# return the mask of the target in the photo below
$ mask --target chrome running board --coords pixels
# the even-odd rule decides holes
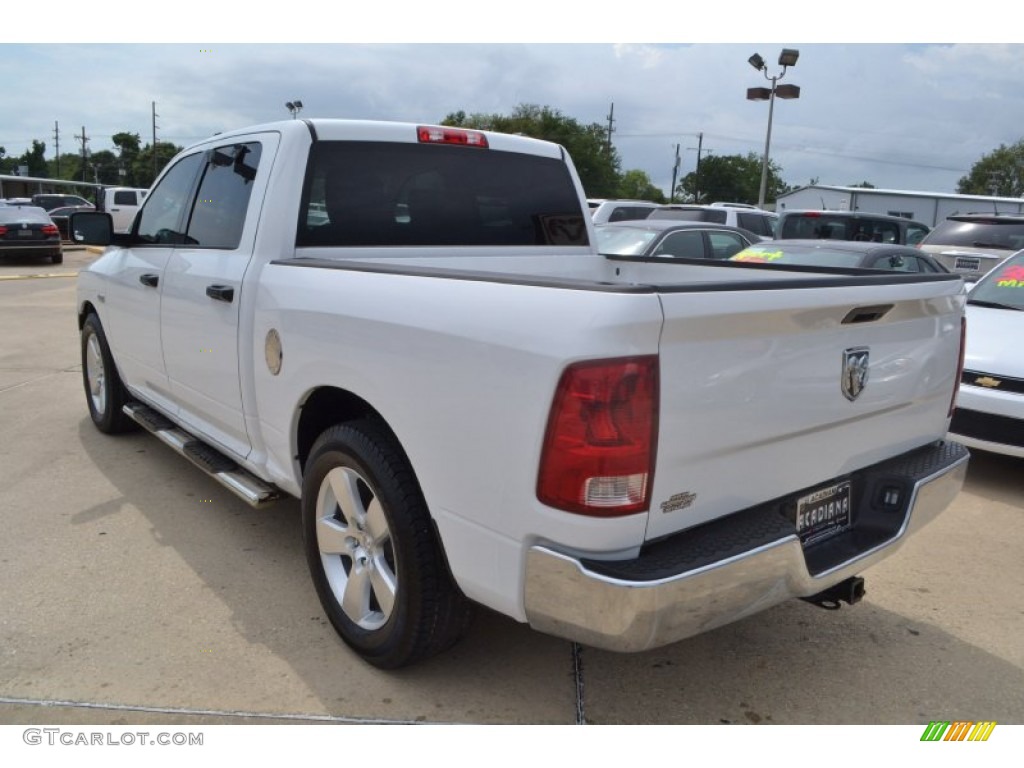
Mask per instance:
[[[148,431],[254,508],[265,507],[283,496],[282,491],[264,482],[221,453],[177,426],[154,409],[140,403],[132,402],[123,406],[123,412]]]

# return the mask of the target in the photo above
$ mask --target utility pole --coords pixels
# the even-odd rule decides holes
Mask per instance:
[[[82,132],[80,135],[76,134],[75,138],[81,141],[82,167],[82,181],[87,182],[86,172],[87,174],[87,142],[89,141],[89,137],[87,137],[85,127],[82,125]]]
[[[700,203],[700,167],[702,152],[702,146],[703,134],[701,131],[698,135],[697,159],[695,171],[694,192],[694,203]],[[691,150],[695,148],[687,148]]]
[[[607,117],[608,121],[606,148],[609,155],[611,154],[612,146],[612,138],[614,119],[614,104],[612,101],[609,114]]]
[[[675,198],[676,182],[681,163],[680,154],[680,146],[677,142],[675,146],[675,157],[672,176],[672,180],[670,194],[670,203],[675,203]]]
[[[153,177],[151,184],[156,181],[157,171],[157,127],[156,119],[158,115],[155,110],[155,100],[152,103],[152,135],[153,139],[152,144],[153,151],[152,155]]]
[[[59,139],[59,125],[58,121],[55,121],[54,136],[56,160],[56,177],[60,179],[60,162]]]

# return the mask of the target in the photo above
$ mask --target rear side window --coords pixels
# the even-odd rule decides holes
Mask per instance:
[[[297,236],[297,246],[329,246],[588,245],[588,237],[581,203],[566,164],[556,159],[475,147],[375,142],[318,142],[311,150]]]
[[[957,246],[979,248],[994,248],[1014,251],[1024,249],[1024,222],[994,219],[964,221],[949,219],[939,223],[926,238],[925,245]]]
[[[727,220],[727,213],[725,209],[690,209],[666,208],[664,209],[655,209],[648,218],[655,219],[667,219],[706,222],[726,224]]]
[[[648,207],[634,206],[617,206],[612,212],[609,217],[608,222],[614,222],[632,220],[639,220],[646,219],[650,213],[652,209]]]
[[[668,234],[654,252],[653,256],[678,258],[701,259],[705,258],[705,250],[703,232],[698,231],[687,231],[675,232]]]
[[[737,226],[752,232],[763,237],[771,237],[773,233],[773,221],[772,217],[759,214],[742,212],[737,212]]]
[[[124,190],[114,192],[113,204],[118,205],[124,205],[133,206],[138,205],[136,191]]]

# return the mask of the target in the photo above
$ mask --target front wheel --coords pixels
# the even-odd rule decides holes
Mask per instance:
[[[376,420],[363,420],[331,427],[316,440],[307,463],[302,492],[302,514],[304,543],[311,574],[324,610],[341,638],[369,663],[381,668],[399,668],[444,650],[458,640],[470,624],[471,607],[450,576],[424,500],[407,459],[390,431]]]
[[[81,351],[84,388],[91,419],[97,428],[104,433],[113,434],[130,431],[135,428],[135,422],[123,412],[122,408],[128,400],[128,394],[118,374],[101,324],[96,314],[92,313],[86,319],[81,330]]]

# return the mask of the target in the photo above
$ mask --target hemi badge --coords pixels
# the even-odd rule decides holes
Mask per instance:
[[[1002,382],[1001,381],[988,376],[977,377],[973,383],[977,385],[989,388],[996,388],[1000,386]]]

